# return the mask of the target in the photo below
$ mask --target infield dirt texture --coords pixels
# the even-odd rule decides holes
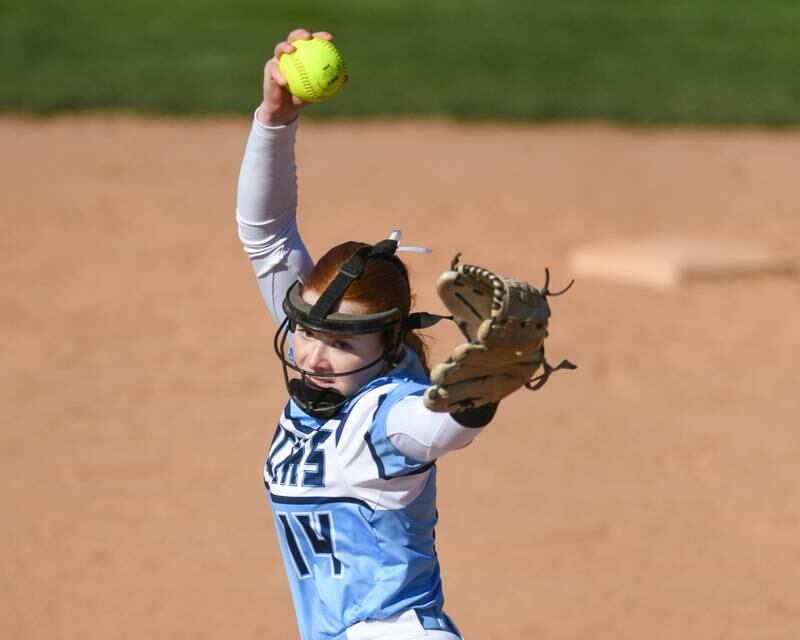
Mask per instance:
[[[0,302],[3,349],[0,373],[0,630],[16,640],[296,638],[294,615],[261,479],[261,464],[286,393],[271,349],[273,328],[235,233],[235,183],[250,121],[107,118],[4,119],[0,119],[0,173],[3,177]],[[581,368],[557,374],[541,392],[517,394],[504,402],[494,423],[471,447],[441,459],[438,541],[448,609],[468,638],[554,640],[794,640],[800,636],[800,404],[797,394],[800,304],[797,279],[784,277],[698,284],[671,292],[582,281],[552,303],[550,358],[569,357]],[[800,253],[800,191],[797,180],[800,132],[627,130],[604,126],[466,126],[437,123],[302,124],[299,135],[301,229],[314,256],[346,238],[374,241],[401,226],[407,243],[433,246],[433,256],[408,255],[420,308],[440,312],[432,284],[457,250],[468,261],[538,283],[549,265],[556,288],[570,280],[566,257],[571,248],[588,241],[658,234],[758,243],[797,257]],[[453,328],[436,329],[435,355],[443,355],[458,337]]]

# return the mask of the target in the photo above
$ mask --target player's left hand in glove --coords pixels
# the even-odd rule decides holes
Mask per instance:
[[[442,274],[437,281],[437,292],[468,341],[456,347],[448,359],[431,369],[431,383],[423,397],[424,405],[431,410],[455,414],[487,405],[495,405],[502,399],[522,387],[537,389],[542,386],[552,372],[561,368],[575,369],[575,365],[565,360],[556,367],[549,366],[544,357],[544,341],[547,336],[550,313],[547,296],[563,293],[566,289],[555,294],[548,291],[547,285],[540,291],[526,282],[503,277],[483,268],[465,264],[457,265],[457,255],[448,271]],[[541,367],[544,373],[533,378]]]

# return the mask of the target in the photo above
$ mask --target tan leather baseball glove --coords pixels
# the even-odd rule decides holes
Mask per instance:
[[[541,291],[526,282],[503,277],[481,267],[465,264],[458,265],[458,254],[448,270],[437,279],[437,292],[468,342],[457,346],[449,357],[431,370],[431,383],[424,395],[424,403],[430,410],[454,413],[489,404],[494,404],[523,386],[533,390],[541,387],[553,371],[563,368],[574,369],[575,365],[565,360],[556,367],[549,366],[544,357],[544,341],[547,336],[550,313],[547,297],[564,293],[572,283],[561,292],[550,293],[546,285]],[[539,376],[533,377],[540,369],[544,370]]]

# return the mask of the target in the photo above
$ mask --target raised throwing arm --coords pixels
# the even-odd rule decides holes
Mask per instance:
[[[311,271],[313,263],[299,234],[296,217],[297,201],[297,183],[294,147],[299,112],[306,104],[291,95],[286,88],[286,82],[278,69],[278,61],[281,55],[295,51],[289,41],[311,38],[312,33],[299,29],[290,33],[286,40],[276,44],[273,57],[264,66],[263,100],[256,112],[242,162],[238,183],[236,216],[239,237],[252,264],[264,299],[274,319],[280,323],[284,317],[281,304],[286,291],[297,279],[301,279]],[[314,35],[331,39],[330,33],[322,32]]]

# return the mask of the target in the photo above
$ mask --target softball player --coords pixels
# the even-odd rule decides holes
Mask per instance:
[[[431,315],[410,313],[411,294],[405,268],[395,254],[399,239],[395,236],[374,245],[348,242],[333,248],[314,265],[299,235],[295,215],[297,200],[294,143],[301,102],[288,92],[278,68],[278,57],[294,50],[289,41],[311,38],[309,31],[296,30],[274,48],[274,56],[265,65],[263,102],[256,112],[242,162],[237,195],[238,234],[253,266],[261,292],[278,327],[274,346],[283,368],[289,399],[280,416],[265,464],[264,475],[302,640],[338,640],[405,639],[458,640],[462,636],[443,610],[444,597],[433,537],[436,521],[436,458],[469,444],[490,420],[496,406],[454,414],[430,412],[421,404],[428,382],[424,351],[414,329],[431,325]],[[331,39],[330,33],[314,34]]]

